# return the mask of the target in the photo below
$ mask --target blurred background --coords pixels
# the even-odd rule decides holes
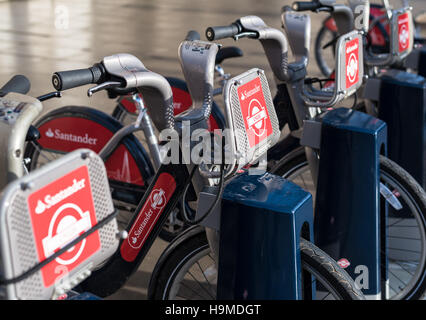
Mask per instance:
[[[281,28],[280,8],[293,2],[288,0],[213,0],[45,0],[27,0],[5,1],[0,0],[0,82],[6,82],[13,74],[20,73],[28,76],[32,83],[30,94],[36,96],[52,91],[51,76],[53,72],[70,69],[87,67],[107,56],[116,53],[130,53],[138,57],[148,69],[166,76],[182,77],[177,55],[178,46],[188,31],[192,29],[197,30],[205,40],[204,32],[208,26],[229,24],[244,15],[259,15],[270,27]],[[268,73],[270,81],[273,81],[269,68],[260,43],[246,39],[235,42],[231,39],[219,41],[224,45],[237,45],[244,51],[245,57],[226,61],[223,66],[226,72],[237,74],[253,67],[263,68]],[[114,106],[114,102],[108,99],[105,92],[100,93],[89,99],[86,95],[87,87],[67,91],[61,100],[52,100],[45,103],[45,112],[60,105],[71,104],[92,106],[110,112]],[[323,20],[328,13],[311,14],[312,24],[312,44]],[[415,14],[426,10],[426,0],[411,0]],[[319,73],[315,60],[311,59],[308,73],[313,76]],[[396,8],[401,6],[401,0],[390,0]]]
[[[31,80],[32,86],[30,95],[37,96],[53,91],[51,76],[55,71],[89,67],[106,56],[117,53],[130,53],[138,57],[148,69],[166,76],[182,77],[177,54],[179,44],[189,30],[196,30],[204,37],[206,27],[218,25],[226,25],[245,15],[257,15],[272,27],[281,29],[280,12],[282,6],[291,5],[292,1],[284,0],[129,0],[24,0],[8,1],[0,0],[0,83],[4,83],[15,74],[24,74]],[[244,57],[226,61],[223,65],[226,72],[236,75],[254,67],[258,67],[266,70],[273,96],[274,94],[273,78],[260,43],[246,39],[235,42],[229,39],[219,41],[224,45],[238,45],[244,52]],[[125,288],[111,297],[113,299],[145,299],[150,273],[159,255],[167,243],[158,239],[137,273],[130,279]],[[86,92],[88,87],[64,91],[63,98],[50,100],[44,103],[44,112],[66,105],[87,105],[111,114],[116,102],[107,98],[106,92],[101,92],[88,99]],[[328,13],[311,14],[312,24],[312,45],[323,20]],[[426,0],[411,0],[415,15],[426,11]],[[308,71],[310,76],[320,75],[311,50],[311,58]],[[392,5],[396,8],[401,7],[401,0],[391,0]],[[381,1],[370,1],[375,4]]]

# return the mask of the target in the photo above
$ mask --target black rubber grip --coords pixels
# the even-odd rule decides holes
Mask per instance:
[[[235,36],[236,35],[241,32],[241,28],[236,24],[234,23],[228,26],[220,26],[210,27],[206,29],[206,38],[210,41],[222,39]]]
[[[301,1],[297,1],[292,4],[292,9],[295,11],[314,11],[318,9],[322,6],[320,2],[318,1],[306,1],[308,2]]]
[[[15,75],[0,89],[0,93],[2,96],[8,93],[13,92],[24,94],[28,93],[31,87],[31,86],[30,82],[28,78],[22,75]]]
[[[52,77],[52,84],[56,90],[60,91],[90,84],[100,83],[98,82],[103,76],[103,68],[98,64],[92,67],[85,69],[72,70],[68,71],[55,72]]]
[[[185,40],[191,41],[195,40],[199,40],[201,39],[200,35],[197,31],[191,30],[187,33],[187,34],[185,38]]]

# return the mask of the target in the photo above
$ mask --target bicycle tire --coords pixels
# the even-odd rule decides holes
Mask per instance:
[[[315,59],[318,67],[323,75],[328,78],[333,73],[334,69],[334,65],[333,64],[330,68],[327,64],[323,55],[323,48],[321,48],[321,44],[323,40],[324,37],[326,36],[327,32],[331,32],[333,38],[337,38],[339,33],[329,30],[324,24],[320,29],[317,35],[315,42]],[[333,46],[333,58],[335,55],[335,43]]]
[[[415,217],[421,238],[424,239],[426,230],[426,194],[422,188],[412,176],[407,173],[404,169],[391,160],[381,155],[380,158],[380,171],[381,181],[388,181],[393,178],[395,185],[400,187],[399,191],[403,191],[409,195],[418,211]],[[426,255],[423,241],[419,241],[422,248],[420,260],[412,279],[404,289],[392,296],[392,299],[405,300],[413,300],[422,299],[426,294]],[[297,173],[307,169],[307,160],[303,148],[299,148],[290,155],[282,160],[272,169],[273,173],[289,179],[294,178]]]
[[[177,245],[169,244],[173,247],[171,252],[166,259],[162,261],[161,268],[154,269],[148,291],[148,298],[155,300],[167,300],[173,297],[175,286],[179,284],[174,282],[180,280],[179,273],[181,273],[199,256],[209,256],[210,248],[204,231],[188,237]],[[333,288],[337,298],[344,300],[363,300],[365,296],[357,289],[355,284],[348,274],[338,266],[336,262],[320,249],[310,242],[301,238],[300,246],[302,269],[311,273],[320,278]],[[211,290],[207,298],[211,299],[215,299],[215,292]],[[201,293],[206,294],[207,291],[201,289],[200,293],[202,299],[207,297]],[[197,295],[196,299],[201,299]]]

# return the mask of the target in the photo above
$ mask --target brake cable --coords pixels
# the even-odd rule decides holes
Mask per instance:
[[[224,137],[222,137],[222,155],[221,159],[220,172],[219,189],[217,193],[214,201],[210,208],[198,219],[190,219],[185,205],[186,197],[187,192],[191,184],[189,182],[186,187],[183,194],[181,207],[183,219],[187,224],[193,225],[198,224],[202,221],[214,210],[221,199],[222,194],[224,189],[225,163]],[[189,178],[190,182],[198,166],[194,166],[194,167],[191,171]]]

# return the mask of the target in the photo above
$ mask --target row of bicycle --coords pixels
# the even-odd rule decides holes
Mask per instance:
[[[112,55],[86,69],[55,72],[51,81],[57,91],[35,98],[28,96],[29,82],[24,76],[15,77],[1,89],[1,166],[2,198],[0,208],[2,295],[8,299],[42,299],[106,297],[123,287],[130,276],[136,272],[158,235],[170,242],[153,269],[148,290],[150,299],[420,299],[426,288],[426,194],[424,190],[424,79],[421,75],[423,54],[421,40],[414,37],[415,30],[411,7],[392,9],[385,0],[379,16],[372,17],[368,0],[351,0],[347,6],[330,0],[316,0],[283,7],[281,17],[284,30],[272,29],[258,16],[244,16],[227,26],[210,27],[206,31],[207,41],[201,41],[198,32],[190,31],[178,50],[184,79],[166,78],[150,70],[135,56],[128,54]],[[335,38],[328,44],[334,48],[334,69],[324,80],[308,77],[311,30],[310,15],[301,11],[329,12],[336,26]],[[264,71],[255,67],[237,76],[226,75],[220,65],[223,60],[243,55],[237,47],[224,48],[214,41],[227,38],[260,40],[277,84],[277,93],[273,99]],[[90,107],[61,106],[39,118],[44,100],[61,96],[62,91],[94,83],[87,93],[92,95],[105,89],[111,99],[119,98],[112,116]],[[381,48],[372,44],[370,34],[378,29],[386,35],[387,41]],[[141,130],[144,136],[146,150],[137,135]],[[353,99],[352,108],[338,106]],[[224,113],[216,103],[220,98],[224,105]],[[291,134],[280,136],[286,125]]]

